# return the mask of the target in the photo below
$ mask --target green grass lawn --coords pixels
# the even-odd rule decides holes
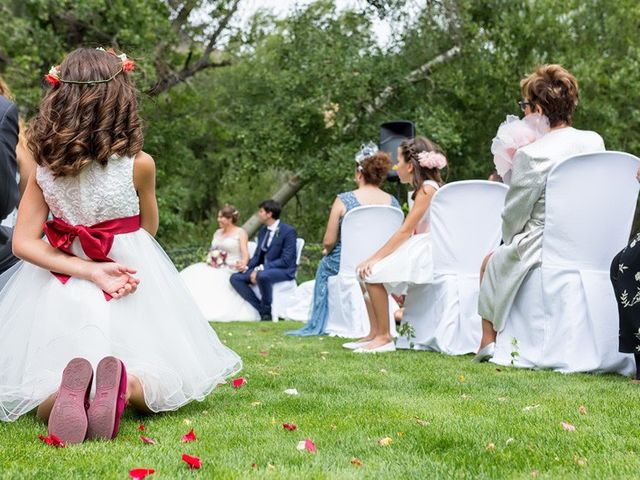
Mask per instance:
[[[220,337],[243,357],[247,384],[238,389],[222,385],[202,403],[196,402],[176,412],[152,416],[125,415],[116,441],[90,442],[58,450],[37,440],[47,429],[30,414],[11,424],[0,424],[0,478],[127,478],[130,468],[154,468],[157,472],[147,479],[204,478],[576,478],[640,478],[640,387],[629,384],[628,379],[614,375],[566,375],[475,364],[467,357],[450,357],[434,353],[405,351],[380,355],[356,355],[341,348],[342,339],[324,337],[300,338],[283,337],[282,333],[298,323],[252,323],[213,324]],[[190,471],[181,459],[182,452],[202,458],[202,469]],[[296,445],[307,437],[318,446],[315,454],[297,450]],[[155,446],[141,443],[138,424],[145,423],[145,435],[158,441]],[[182,444],[179,439],[193,427],[198,441]],[[286,422],[298,425],[295,431],[286,431],[281,425]],[[293,397],[282,392],[295,387],[300,394]],[[575,426],[575,431],[564,430],[562,421]],[[378,444],[385,436],[392,440],[386,447]],[[361,467],[351,462],[359,458]]]

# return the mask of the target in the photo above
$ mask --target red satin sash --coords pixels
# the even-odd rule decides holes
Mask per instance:
[[[74,255],[71,251],[71,247],[75,238],[79,238],[80,244],[85,254],[92,260],[99,262],[114,262],[107,256],[113,244],[114,235],[134,232],[140,229],[140,214],[135,216],[109,220],[91,226],[77,225],[71,225],[60,219],[55,217],[51,220],[46,222],[43,227],[44,232],[50,244],[54,247],[70,255]],[[71,276],[54,272],[50,272],[65,285]],[[104,291],[105,300],[109,301],[112,297]]]

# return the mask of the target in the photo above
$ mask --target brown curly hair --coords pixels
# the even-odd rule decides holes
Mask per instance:
[[[412,197],[413,200],[426,179],[427,180],[433,180],[440,186],[444,184],[440,172],[439,168],[426,168],[419,165],[418,154],[422,152],[436,152],[445,155],[441,148],[434,142],[421,135],[412,139],[407,139],[401,142],[399,148],[405,162],[413,164],[413,170],[412,187],[414,191]]]
[[[92,84],[80,84],[62,83],[46,92],[40,106],[39,112],[30,123],[28,135],[28,144],[38,165],[48,167],[56,177],[77,175],[86,165],[95,161],[105,166],[111,156],[135,156],[142,148],[143,141],[142,126],[137,107],[137,92],[128,74],[123,71],[106,83]],[[103,80],[112,76],[122,68],[122,61],[112,53],[91,48],[79,48],[70,53],[60,65],[61,79],[77,81]]]
[[[230,220],[235,226],[239,219],[239,212],[235,206],[231,204],[225,204],[219,211],[219,215]]]
[[[532,104],[532,109],[537,105],[541,106],[542,112],[548,117],[551,128],[563,123],[571,125],[573,116],[579,100],[579,91],[577,79],[559,64],[550,64],[537,67],[535,71],[521,80],[520,85],[523,98]]]
[[[392,165],[391,157],[386,153],[382,152],[378,152],[370,156],[364,158],[359,164],[358,170],[362,173],[365,183],[371,185],[380,186],[386,179]]]

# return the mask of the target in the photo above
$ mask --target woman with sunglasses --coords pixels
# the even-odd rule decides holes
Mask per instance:
[[[547,117],[550,131],[536,141],[518,149],[513,157],[510,182],[502,217],[502,235],[504,243],[484,260],[479,297],[479,313],[482,318],[482,337],[478,353],[473,361],[485,361],[493,356],[497,332],[501,331],[519,288],[529,271],[540,265],[545,217],[545,191],[547,176],[550,170],[559,160],[578,154],[605,150],[603,139],[595,132],[578,130],[571,126],[579,95],[578,84],[574,76],[561,66],[552,64],[541,66],[519,82],[523,99],[519,104],[525,116],[537,113]]]

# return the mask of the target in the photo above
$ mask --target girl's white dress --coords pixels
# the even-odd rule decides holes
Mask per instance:
[[[393,252],[374,265],[371,274],[365,279],[365,283],[382,283],[389,293],[401,295],[405,294],[409,285],[430,283],[433,279],[433,265],[432,246],[429,233],[430,227],[428,208],[416,227],[416,232]],[[439,187],[437,182],[428,179],[422,184],[431,186],[438,191]]]
[[[237,272],[233,268],[237,260],[241,260],[240,241],[240,233],[236,233],[229,236],[224,236],[221,230],[217,230],[214,234],[210,247],[222,250],[227,252],[226,265],[219,268],[214,268],[203,262],[191,265],[180,272],[181,276],[194,298],[204,317],[209,321],[219,321],[226,322],[240,320],[260,320],[259,313],[246,301],[238,294],[229,281],[231,274]]]
[[[57,390],[64,367],[73,357],[85,357],[95,367],[101,358],[110,354],[123,360],[129,374],[137,376],[142,382],[146,404],[153,412],[174,410],[193,400],[202,400],[227,377],[240,371],[242,364],[240,357],[220,342],[216,334],[203,317],[171,261],[151,235],[142,228],[132,233],[116,234],[108,256],[113,260],[136,269],[140,283],[136,293],[118,300],[106,301],[102,291],[91,282],[73,277],[64,285],[48,271],[26,262],[21,262],[4,275],[11,276],[0,294],[0,420],[11,421],[34,408]],[[139,215],[139,202],[133,183],[133,158],[114,158],[104,167],[96,163],[89,164],[78,176],[54,178],[50,170],[38,166],[36,178],[53,215],[72,225],[92,225],[109,220]],[[71,248],[75,255],[86,258],[77,237]]]

